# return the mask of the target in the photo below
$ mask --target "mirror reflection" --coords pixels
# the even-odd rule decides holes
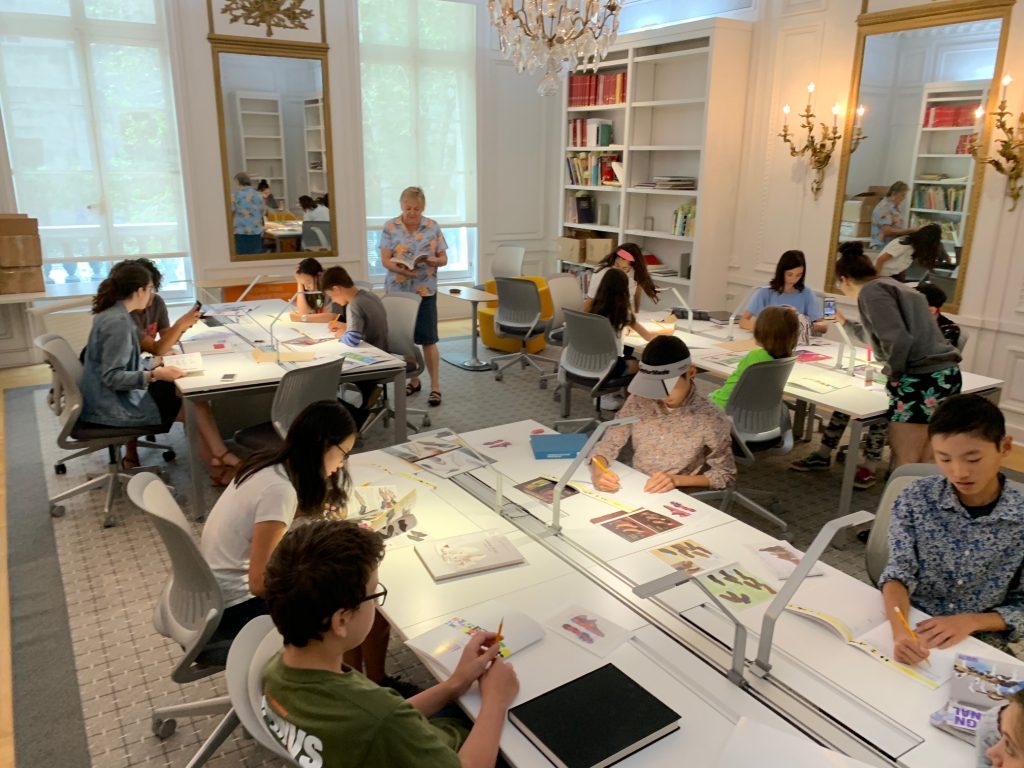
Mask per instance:
[[[974,214],[970,201],[976,166],[970,152],[970,136],[981,128],[979,109],[985,108],[997,58],[1001,21],[996,19],[867,36],[865,43],[857,105],[863,105],[862,127],[865,138],[850,157],[838,241],[860,240],[882,274],[909,282],[929,282],[942,289],[951,303],[958,297],[957,286],[964,274],[966,255],[963,246],[968,223]]]
[[[227,167],[230,178],[230,222],[234,252],[239,257],[282,252],[333,251],[328,182],[329,165],[322,65],[318,59],[227,53],[219,53],[220,91]]]

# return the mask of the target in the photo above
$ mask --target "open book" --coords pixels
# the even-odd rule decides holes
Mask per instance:
[[[413,513],[416,500],[416,490],[411,490],[399,500],[395,486],[387,485],[375,485],[353,488],[352,500],[348,509],[349,515],[348,519],[364,527],[383,534],[386,539],[414,528],[417,521]]]
[[[515,610],[507,610],[496,604],[489,604],[452,617],[437,627],[406,641],[406,645],[432,658],[450,674],[456,667],[465,648],[472,636],[480,632],[496,632],[501,625],[501,638],[499,642],[499,656],[506,658],[543,639],[546,631],[540,624],[525,614]]]
[[[414,256],[407,248],[403,249],[401,245],[392,251],[392,261],[409,269],[415,269],[417,264],[424,263],[431,254],[422,254],[418,256]]]
[[[192,352],[183,354],[169,355],[165,355],[162,362],[167,366],[176,367],[188,374],[201,372],[204,368],[201,352]]]
[[[415,550],[430,574],[437,581],[517,564],[524,562],[524,557],[510,540],[496,531],[484,531],[449,538],[419,543],[415,545]]]

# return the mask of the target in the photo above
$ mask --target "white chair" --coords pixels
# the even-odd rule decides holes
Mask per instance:
[[[546,278],[553,309],[553,311],[545,337],[548,343],[561,345],[564,334],[565,318],[564,313],[566,309],[577,311],[582,311],[585,298],[575,275],[568,273],[559,273]]]
[[[301,249],[305,251],[331,251],[331,233],[329,221],[303,221],[302,226],[301,245]]]
[[[275,628],[270,616],[260,616],[249,622],[236,637],[228,654],[226,677],[228,692],[234,717],[259,744],[291,766],[298,765],[270,731],[261,713],[263,696],[263,672],[271,657],[282,648],[282,638]]]
[[[523,263],[526,249],[522,246],[510,245],[499,245],[496,250],[491,266],[492,278],[507,277],[519,277],[523,275]]]
[[[187,520],[165,484],[152,473],[141,473],[132,478],[127,488],[129,499],[145,512],[159,534],[171,562],[171,570],[154,610],[154,626],[161,635],[173,640],[182,647],[184,654],[171,673],[172,680],[182,685],[223,671],[228,642],[214,649],[207,645],[219,625],[223,612],[223,599],[214,575],[203,557]],[[177,718],[219,714],[230,711],[229,697],[221,697],[155,709],[152,714],[152,731],[162,740],[171,737],[176,730]],[[230,733],[218,728],[189,765],[202,765]]]
[[[892,510],[895,500],[904,489],[919,478],[938,474],[938,467],[934,464],[909,464],[898,467],[891,473],[879,502],[875,518],[872,524],[865,549],[865,565],[869,579],[875,585],[888,562],[888,533]]]
[[[525,366],[530,365],[543,375],[545,371],[539,363],[547,365],[555,362],[541,356],[531,354],[526,351],[527,343],[536,336],[544,334],[549,322],[541,319],[542,309],[538,287],[532,280],[513,278],[496,278],[498,305],[494,318],[494,331],[499,338],[512,338],[520,340],[522,345],[519,352],[492,358],[491,363],[496,372],[495,379],[501,382],[504,370],[518,362]],[[546,382],[542,377],[541,386],[546,388]]]
[[[788,411],[783,398],[783,390],[796,362],[795,356],[757,363],[744,370],[731,393],[725,409],[732,422],[733,449],[739,464],[754,464],[757,453],[768,452],[775,454],[787,454],[793,448],[793,434]],[[773,498],[767,509],[736,488],[727,489],[694,493],[694,497],[704,500],[722,500],[722,510],[727,512],[734,503],[786,530],[789,526],[777,515],[782,512],[780,500]]]

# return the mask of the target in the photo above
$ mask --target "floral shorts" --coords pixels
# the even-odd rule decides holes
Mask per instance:
[[[887,414],[889,421],[897,423],[927,424],[938,405],[943,400],[961,392],[962,380],[960,368],[955,366],[926,374],[904,374],[896,383],[888,382],[886,387],[889,398],[889,408]]]

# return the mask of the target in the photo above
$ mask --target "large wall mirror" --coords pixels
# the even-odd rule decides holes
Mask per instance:
[[[854,121],[859,119],[864,138],[856,147],[844,140],[825,291],[834,292],[834,257],[839,243],[858,239],[883,273],[908,282],[930,281],[945,291],[948,311],[958,311],[966,277],[979,190],[984,168],[970,153],[970,139],[977,131],[987,147],[987,117],[977,117],[979,108],[987,113],[994,109],[1012,0],[987,2],[944,2],[896,11],[861,14],[846,135],[851,137]],[[852,106],[864,105],[863,118],[857,118]],[[907,263],[911,251],[923,255]]]
[[[332,185],[329,103],[327,97],[326,49],[321,46],[290,46],[288,52],[253,52],[254,43],[214,43],[214,62],[229,239],[232,261],[284,258],[295,252],[335,253],[336,234],[331,209],[337,203],[329,198]]]

